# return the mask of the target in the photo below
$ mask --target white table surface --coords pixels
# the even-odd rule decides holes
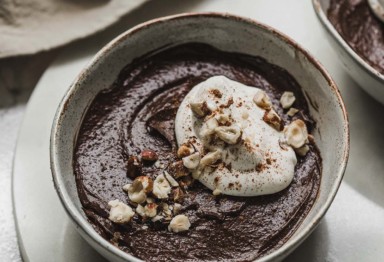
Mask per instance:
[[[333,204],[318,228],[286,261],[384,261],[384,166],[383,107],[363,92],[345,73],[334,52],[326,41],[324,33],[314,14],[310,1],[288,0],[213,0],[188,1],[164,0],[150,2],[124,19],[122,23],[97,37],[70,46],[45,73],[36,88],[27,108],[21,129],[15,159],[14,184],[17,219],[23,245],[24,259],[32,261],[103,261],[78,235],[60,205],[52,185],[48,161],[48,149],[50,124],[60,98],[81,67],[85,64],[99,47],[118,33],[140,22],[155,17],[189,11],[224,11],[256,19],[273,26],[290,36],[306,48],[323,63],[339,86],[349,113],[351,128],[351,152],[350,159],[343,183]],[[9,218],[11,208],[9,195],[9,179],[1,178],[0,183],[6,190],[0,190],[0,201],[6,200],[6,212],[0,211],[0,261],[20,261],[14,242],[14,231]],[[23,105],[11,108],[13,118],[10,125],[13,130],[0,130],[0,145],[15,142],[15,131],[23,111]],[[2,124],[7,124],[7,117],[11,114],[5,114],[0,120]],[[8,150],[6,158],[13,154]]]

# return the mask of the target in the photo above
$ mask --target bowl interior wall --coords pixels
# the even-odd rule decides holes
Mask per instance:
[[[85,112],[97,93],[111,85],[116,79],[121,69],[135,58],[161,47],[189,42],[200,42],[209,44],[226,51],[234,51],[264,57],[270,62],[286,69],[294,76],[311,102],[310,106],[311,114],[317,122],[317,127],[314,135],[323,158],[323,168],[322,180],[319,197],[311,211],[296,233],[300,232],[300,229],[314,222],[314,218],[318,210],[322,208],[332,189],[337,182],[346,147],[345,129],[346,125],[342,110],[334,92],[330,87],[330,84],[308,58],[305,54],[296,50],[294,44],[289,44],[277,35],[262,27],[258,27],[246,21],[219,17],[199,17],[199,19],[187,17],[153,24],[121,38],[98,53],[97,57],[75,82],[61,115],[61,119],[55,135],[57,139],[57,171],[59,178],[65,186],[61,190],[66,190],[78,212],[85,218],[78,196],[72,164],[73,152],[77,134]]]

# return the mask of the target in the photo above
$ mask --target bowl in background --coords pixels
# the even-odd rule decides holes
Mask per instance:
[[[327,37],[332,46],[335,50],[345,70],[360,87],[365,90],[368,94],[381,103],[384,104],[384,75],[382,74],[374,68],[354,51],[342,37],[329,20],[327,16],[327,11],[330,5],[330,0],[312,0],[313,6],[318,18],[326,32]]]
[[[124,66],[135,58],[162,47],[190,42],[199,42],[208,44],[225,51],[237,52],[264,57],[270,62],[288,70],[302,87],[309,104],[310,112],[317,124],[313,135],[322,155],[323,161],[322,179],[318,197],[311,210],[291,238],[279,249],[259,259],[259,261],[281,260],[296,248],[314,229],[326,212],[335,196],[344,174],[349,152],[349,130],[347,116],[343,102],[336,85],[321,65],[310,55],[293,41],[272,28],[252,20],[227,14],[211,13],[193,13],[166,17],[146,22],[127,31],[109,43],[99,52],[74,81],[58,108],[53,124],[50,143],[51,166],[55,188],[63,205],[79,232],[94,248],[111,261],[141,261],[122,251],[97,234],[88,221],[78,197],[73,166],[73,154],[77,135],[84,115],[88,107],[98,93],[112,84]]]

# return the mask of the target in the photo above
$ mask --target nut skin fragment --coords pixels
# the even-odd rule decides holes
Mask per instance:
[[[154,182],[153,189],[153,194],[159,199],[167,199],[171,191],[171,187],[168,181],[163,174],[157,176]]]
[[[282,131],[283,127],[283,124],[281,119],[277,113],[272,109],[270,110],[268,110],[264,113],[263,120],[268,124],[274,128],[278,131]]]
[[[130,207],[124,203],[116,199],[116,200],[109,201],[108,204],[111,208],[109,214],[109,220],[110,220],[115,223],[119,224],[123,224],[129,222],[134,215],[135,214],[131,207]]]
[[[141,152],[141,156],[142,160],[146,161],[150,161],[152,162],[158,160],[158,157],[155,151],[151,150],[144,150]]]
[[[302,120],[298,119],[293,121],[287,126],[286,125],[285,131],[284,131],[287,142],[287,144],[291,146],[296,149],[297,149],[305,145],[305,144],[308,140],[308,133],[306,125]]]
[[[236,144],[240,141],[242,134],[242,130],[237,125],[234,125],[230,126],[224,126],[216,127],[215,130],[216,135],[223,141],[228,144]]]
[[[142,165],[138,157],[134,156],[130,156],[128,159],[127,164],[127,176],[132,179],[136,178],[136,177],[141,175],[142,171]]]
[[[280,102],[283,108],[286,109],[290,108],[292,106],[296,99],[293,92],[285,91],[287,92],[284,92],[280,99]]]
[[[189,144],[184,144],[186,143],[182,144],[179,148],[177,152],[177,156],[180,158],[186,157],[192,154],[194,151],[193,147]]]
[[[207,167],[205,166],[211,165],[218,161],[222,156],[222,151],[220,150],[215,150],[217,151],[210,152],[203,157],[200,162],[200,166],[203,167]]]
[[[254,95],[253,100],[257,106],[258,106],[263,109],[267,110],[271,109],[272,105],[272,104],[269,97],[264,91],[260,90]]]
[[[204,117],[211,113],[211,110],[210,110],[206,101],[202,101],[204,102],[192,102],[190,103],[190,107],[192,111],[195,115],[195,116],[200,118],[203,117]]]
[[[189,220],[187,216],[183,215],[178,215],[174,217],[173,217],[168,227],[168,230],[172,232],[177,233],[189,230],[189,229],[191,225]]]
[[[193,154],[183,158],[182,161],[183,161],[183,165],[187,168],[191,170],[196,169],[199,165],[201,158],[200,154],[201,153],[197,152]]]

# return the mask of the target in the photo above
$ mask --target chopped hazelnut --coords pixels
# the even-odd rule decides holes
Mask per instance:
[[[272,109],[267,111],[266,111],[263,117],[263,120],[268,124],[274,128],[278,131],[281,131],[283,126],[282,123],[282,121],[278,114]]]
[[[308,138],[308,134],[306,125],[305,124],[302,120],[298,119],[288,124],[290,125],[286,126],[285,131],[284,131],[287,142],[287,144],[297,149],[303,146],[306,142]]]
[[[240,141],[242,133],[242,132],[239,126],[235,125],[231,125],[233,126],[220,126],[215,128],[215,132],[218,137],[223,141],[228,144],[236,144]]]
[[[181,203],[182,202],[184,198],[184,194],[183,190],[179,187],[176,188],[172,190],[172,195],[173,201]]]
[[[154,182],[153,189],[153,194],[159,199],[166,199],[171,191],[171,187],[169,183],[163,174],[157,176]]]
[[[188,169],[186,168],[185,167],[182,160],[175,162],[170,164],[167,169],[167,170],[173,177],[179,179],[177,178],[183,177],[188,175],[189,173]]]
[[[144,176],[140,176],[138,177],[134,180],[135,181],[133,182],[138,181],[142,183],[143,189],[145,193],[150,193],[152,191],[153,187],[153,181],[150,177]]]
[[[182,205],[178,203],[175,203],[174,205],[173,212],[174,214],[178,214],[180,211],[182,207]]]
[[[210,140],[210,136],[214,134],[215,132],[215,128],[218,127],[218,123],[216,119],[215,118],[211,118],[204,122],[203,124],[200,131],[200,136],[201,136],[203,140],[208,141]]]
[[[144,202],[145,201],[147,196],[146,194],[146,190],[142,181],[138,180],[135,179],[132,184],[128,184],[123,187],[123,190],[127,191],[129,198],[132,202],[137,203],[139,204]]]
[[[215,117],[218,122],[223,125],[224,125],[230,122],[230,118],[228,114],[220,114]]]
[[[201,167],[205,167],[209,165],[211,165],[218,161],[222,156],[222,152],[221,150],[217,150],[215,151],[207,153],[202,159],[201,158],[200,165]]]
[[[295,108],[292,107],[288,110],[287,115],[291,117],[293,117],[297,112],[298,114],[299,110]]]
[[[305,145],[299,148],[295,149],[295,152],[300,156],[305,156],[309,150],[309,146],[307,145]]]
[[[216,188],[217,189],[213,190],[212,194],[215,196],[217,196],[221,194],[223,192],[221,190]]]
[[[178,187],[179,185],[177,181],[167,172],[165,170],[164,175],[167,180],[168,180],[169,184],[173,187]]]
[[[192,172],[192,177],[195,179],[199,179],[202,173],[201,169],[197,168],[198,169],[194,169]]]
[[[157,214],[157,209],[158,205],[154,203],[148,203],[144,208],[144,209],[146,216],[151,218],[156,216]]]
[[[165,216],[168,217],[172,216],[172,212],[169,205],[166,203],[162,203],[161,206],[162,211]]]
[[[185,176],[187,177],[182,177],[179,181],[180,188],[181,187],[185,189],[189,187],[191,184],[192,186],[193,180],[190,176]]]
[[[139,204],[136,208],[136,213],[142,217],[146,217],[145,210],[143,206]]]
[[[264,91],[260,90],[258,90],[253,99],[256,105],[263,109],[270,110],[272,105],[269,97]]]
[[[142,170],[142,166],[138,157],[134,156],[130,156],[128,159],[127,164],[127,176],[132,179],[136,178],[136,177],[141,175]]]
[[[189,169],[196,169],[200,163],[201,157],[199,152],[197,152],[193,154],[183,158],[182,160],[185,167]]]
[[[171,221],[168,227],[168,230],[176,233],[185,231],[189,230],[189,229],[191,225],[189,220],[187,216],[183,215],[176,215]]]
[[[206,101],[202,102],[192,102],[190,103],[190,107],[194,114],[198,117],[203,117],[211,113],[210,109],[209,109]]]
[[[109,201],[108,204],[111,208],[109,214],[109,220],[110,220],[115,223],[119,224],[123,224],[129,222],[134,215],[135,214],[131,207],[130,207],[124,203],[116,199],[116,200]]]
[[[150,220],[153,222],[155,222],[160,221],[164,219],[164,217],[160,215],[157,215]]]
[[[280,99],[280,102],[283,108],[286,109],[290,108],[292,106],[296,99],[293,92],[289,92],[287,91],[285,92],[284,92]]]
[[[143,150],[141,153],[141,158],[145,161],[154,161],[158,160],[158,157],[155,151],[151,150]]]
[[[194,151],[193,147],[189,144],[183,143],[185,144],[182,144],[179,148],[177,152],[177,156],[180,158],[181,158],[191,155]]]

